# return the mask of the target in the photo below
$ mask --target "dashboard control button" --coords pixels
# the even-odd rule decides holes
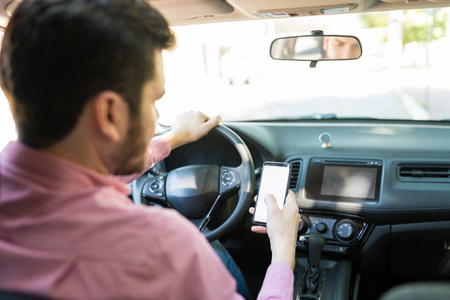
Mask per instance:
[[[313,216],[309,217],[311,224],[311,232],[320,234],[326,239],[335,239],[334,235],[333,230],[329,230],[334,228],[334,225],[336,221],[335,219],[326,217],[311,217]]]
[[[310,222],[307,216],[301,215],[301,219],[299,223],[298,232],[299,235],[307,233],[311,225],[310,226]]]
[[[344,253],[345,252],[348,250],[348,247],[342,246],[336,246],[335,249],[336,252]]]
[[[154,193],[155,193],[161,190],[163,186],[163,182],[159,180],[155,180],[151,182],[149,186],[149,190]]]
[[[150,199],[157,199],[166,201],[165,200],[165,186],[164,181],[156,179],[151,179],[144,184],[142,192],[143,197]]]
[[[316,225],[316,230],[320,233],[324,233],[326,232],[328,228],[326,224],[323,222],[321,222]]]
[[[356,237],[357,233],[357,227],[355,223],[351,220],[347,219],[343,219],[345,220],[338,221],[335,226],[335,233],[337,238],[344,241],[348,241],[347,242],[352,240]]]
[[[230,186],[235,180],[235,174],[233,172],[226,170],[228,171],[223,172],[221,178],[221,183],[226,186]]]

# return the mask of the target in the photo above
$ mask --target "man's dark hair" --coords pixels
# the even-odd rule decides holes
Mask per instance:
[[[154,76],[154,50],[171,47],[174,42],[174,37],[165,19],[154,9],[143,0],[25,0],[18,6],[8,25],[3,39],[0,60],[1,73],[0,82],[3,89],[13,102],[12,108],[20,140],[26,145],[36,148],[45,148],[64,138],[74,128],[83,109],[87,102],[99,93],[107,90],[117,92],[127,101],[131,114],[138,116],[143,84]]]

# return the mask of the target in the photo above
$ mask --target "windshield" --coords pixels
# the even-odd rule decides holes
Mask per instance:
[[[225,121],[324,118],[362,118],[420,120],[437,120],[450,119],[450,89],[447,78],[450,62],[447,56],[450,43],[450,32],[447,28],[448,8],[310,17],[172,27],[177,36],[177,47],[165,53],[166,94],[158,106],[163,124],[170,124],[177,115],[187,110],[200,110],[209,115],[220,114]],[[318,62],[316,68],[310,68],[308,62],[274,60],[270,58],[269,48],[272,41],[277,37],[308,34],[313,30],[323,30],[324,34],[353,35],[360,39],[362,46],[362,56],[359,60]]]
[[[169,126],[178,114],[186,111],[199,110],[211,116],[220,115],[224,121],[301,119],[362,118],[412,120],[450,120],[450,86],[448,78],[450,63],[448,56],[450,47],[449,8],[359,14],[319,16],[272,20],[235,22],[173,27],[178,43],[175,49],[164,52],[166,80],[166,95],[157,104],[161,116],[159,122]],[[362,56],[359,60],[318,62],[316,68],[309,68],[309,62],[274,60],[270,58],[270,45],[274,38],[308,34],[314,30],[323,30],[324,34],[351,35],[358,37],[362,45]],[[16,139],[15,127],[4,95],[0,92],[0,151],[10,139]]]

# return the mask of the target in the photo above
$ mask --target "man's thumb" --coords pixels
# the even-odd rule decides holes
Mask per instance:
[[[270,210],[279,209],[279,208],[277,204],[276,198],[271,194],[267,194],[266,196],[265,194],[264,200],[266,203],[268,210]]]

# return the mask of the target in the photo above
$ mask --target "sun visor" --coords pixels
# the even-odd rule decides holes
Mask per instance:
[[[310,16],[318,15],[339,14],[360,12],[379,3],[381,0],[296,0],[285,0],[281,1],[265,0],[228,0],[236,9],[260,18],[276,18]]]
[[[255,12],[258,16],[268,18],[295,17],[300,16],[308,16],[330,14],[347,13],[357,8],[357,4],[353,3],[349,4],[346,4],[330,6],[324,6],[301,8],[294,8],[275,10],[261,10]]]
[[[229,14],[233,12],[234,8],[222,0],[150,0],[149,3],[163,14],[171,23],[179,21],[190,20],[198,18],[208,18],[216,16]]]

